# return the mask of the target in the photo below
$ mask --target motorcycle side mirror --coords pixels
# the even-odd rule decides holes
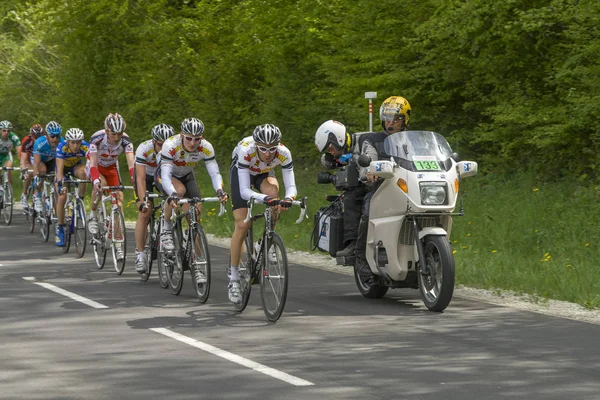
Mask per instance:
[[[458,154],[459,153],[454,152],[451,155],[451,157],[456,163],[460,162],[460,158]]]
[[[462,161],[458,163],[457,164],[457,168],[460,178],[464,178],[476,175],[478,171],[478,165],[476,162],[470,161]]]
[[[371,162],[371,158],[367,155],[365,154],[361,154],[358,158],[358,164],[362,167],[369,167],[369,166]]]

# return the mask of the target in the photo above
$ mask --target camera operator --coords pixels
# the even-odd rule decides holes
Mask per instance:
[[[397,132],[406,131],[411,113],[411,106],[405,98],[398,96],[393,96],[386,99],[382,104],[380,108],[380,117],[383,130],[369,135],[366,139],[361,150],[361,154],[367,154],[373,161],[390,158],[384,151],[384,141],[387,136]],[[374,186],[365,195],[363,201],[363,209],[359,224],[355,253],[356,257],[355,267],[364,283],[370,285],[376,283],[375,277],[372,272],[365,257],[366,243],[368,227],[370,200],[380,184],[377,177],[367,172],[368,168],[361,169],[361,176],[365,176],[368,182],[374,182]]]
[[[315,144],[318,150],[322,153],[321,162],[328,169],[334,169],[346,166],[347,170],[353,167],[354,171],[348,171],[348,176],[353,174],[358,177],[358,166],[356,161],[365,140],[369,134],[357,134],[351,135],[347,133],[344,125],[336,121],[330,120],[323,123],[318,129],[315,135]],[[344,249],[337,252],[336,257],[348,257],[354,255],[358,233],[358,227],[362,210],[363,199],[368,190],[363,183],[359,183],[358,178],[356,184],[345,188],[343,200],[344,204],[343,222],[344,226]],[[338,189],[341,183],[336,181],[336,176],[326,173],[319,173],[319,182],[332,182]]]

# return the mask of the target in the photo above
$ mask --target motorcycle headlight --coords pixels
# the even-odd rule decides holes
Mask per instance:
[[[420,182],[420,187],[421,205],[442,205],[446,204],[447,198],[447,186],[445,182]]]

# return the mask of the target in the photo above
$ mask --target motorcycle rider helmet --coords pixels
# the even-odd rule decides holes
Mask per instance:
[[[281,140],[281,133],[278,127],[274,125],[270,124],[264,124],[256,127],[254,130],[252,135],[255,143],[261,143],[267,145],[272,145],[279,144]]]
[[[6,120],[0,122],[0,129],[5,129],[12,130],[13,128],[13,126],[11,122]]]
[[[66,133],[64,138],[68,141],[72,141],[83,140],[84,138],[84,134],[82,130],[78,128],[70,128]]]
[[[386,99],[382,104],[380,108],[380,117],[382,125],[384,131],[389,133],[387,128],[385,122],[393,122],[399,120],[403,120],[400,130],[406,130],[408,125],[411,113],[411,107],[408,101],[404,98],[400,96],[393,96]]]
[[[51,121],[46,125],[45,130],[49,136],[57,136],[61,134],[62,133],[62,129],[61,125],[54,121]]]
[[[39,124],[34,124],[30,129],[30,133],[33,137],[37,139],[38,138],[44,134],[45,134],[45,131],[43,127]]]
[[[163,142],[175,134],[174,129],[174,128],[169,125],[165,124],[158,124],[152,128],[152,132],[151,132],[153,140],[160,142]]]
[[[202,121],[196,118],[187,118],[182,122],[181,127],[181,132],[188,135],[195,136],[202,136],[204,131],[204,125]]]
[[[344,125],[338,121],[328,120],[319,127],[315,134],[315,144],[319,152],[324,152],[327,148],[329,144],[332,144],[336,149],[341,150],[349,143],[349,136]]]
[[[126,127],[126,123],[124,119],[120,114],[116,113],[110,113],[105,119],[104,125],[106,130],[109,130],[115,133],[124,133]]]

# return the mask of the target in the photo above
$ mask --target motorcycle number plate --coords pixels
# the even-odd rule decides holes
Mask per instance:
[[[414,160],[413,162],[417,171],[440,171],[441,169],[438,161],[434,160]]]

